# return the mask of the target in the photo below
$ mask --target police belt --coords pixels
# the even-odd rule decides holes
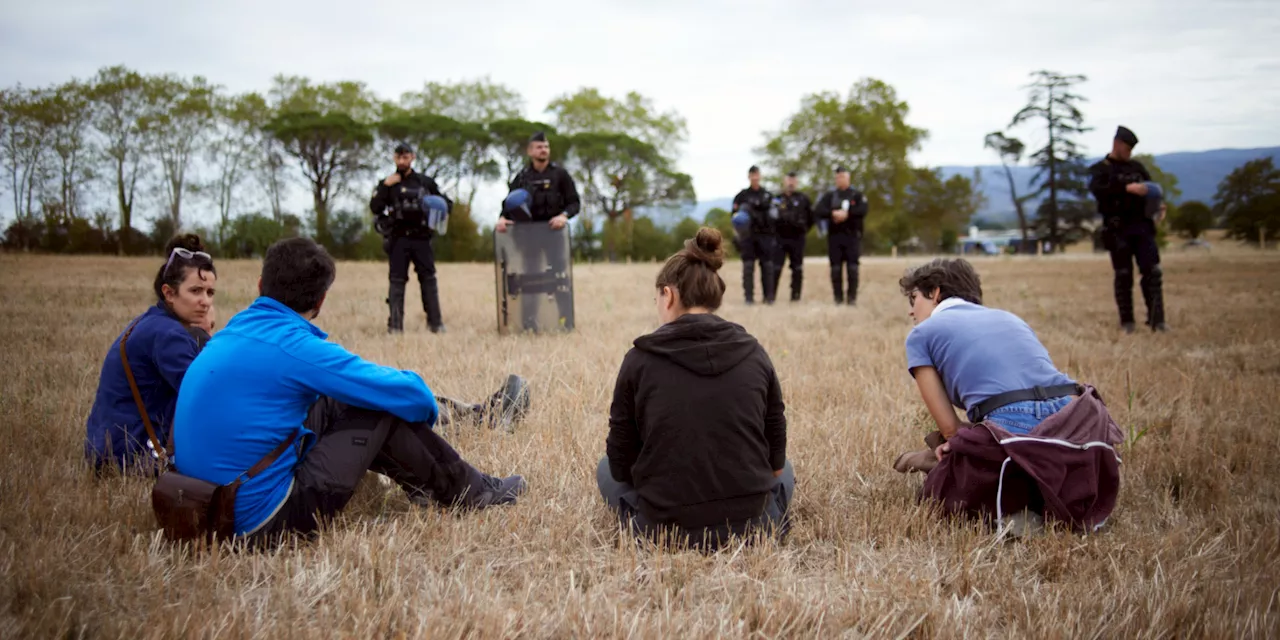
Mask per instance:
[[[987,399],[975,405],[968,410],[967,415],[971,423],[978,423],[985,419],[987,415],[1000,408],[1018,402],[1033,400],[1041,401],[1049,399],[1072,395],[1084,395],[1084,386],[1077,384],[1065,384],[1047,387],[1037,386],[1032,388],[1002,393]]]

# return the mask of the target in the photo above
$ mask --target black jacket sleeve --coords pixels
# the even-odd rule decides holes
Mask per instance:
[[[631,470],[640,456],[642,441],[635,409],[636,378],[638,373],[635,360],[637,352],[633,349],[624,359],[617,378],[610,410],[609,431],[606,441],[606,454],[608,458],[611,474],[616,481],[629,484],[633,483]]]
[[[1090,174],[1089,189],[1095,198],[1100,200],[1105,198],[1117,196],[1126,193],[1125,185],[1117,180],[1112,180],[1111,165],[1105,161],[1101,161],[1090,167]]]
[[[571,219],[579,213],[581,204],[579,194],[574,181],[571,175],[567,170],[562,168],[560,185],[561,193],[561,200],[564,205],[563,212],[567,217]]]
[[[816,217],[814,213],[813,204],[805,193],[799,193],[801,202],[801,206],[803,210],[801,219],[804,221],[806,231],[812,228],[816,223]]]
[[[769,458],[773,471],[781,470],[786,465],[787,427],[785,413],[785,404],[782,398],[780,383],[775,371],[770,363],[765,422],[765,437],[770,449]]]
[[[384,214],[385,210],[390,204],[390,187],[386,186],[385,181],[379,181],[376,186],[370,201],[370,209],[375,216],[380,216]]]
[[[739,209],[745,199],[745,196],[747,192],[746,190],[742,190],[735,196],[733,200],[731,209],[731,213],[736,213]]]

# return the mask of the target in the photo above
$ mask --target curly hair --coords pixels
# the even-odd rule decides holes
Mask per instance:
[[[959,258],[951,259],[939,258],[930,262],[907,270],[899,282],[902,295],[908,295],[913,291],[918,290],[927,297],[931,297],[935,291],[941,291],[939,301],[955,297],[976,304],[982,305],[982,293],[980,277],[968,261]]]

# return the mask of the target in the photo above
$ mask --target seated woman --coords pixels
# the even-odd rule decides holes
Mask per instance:
[[[1051,515],[1075,525],[1097,525],[1113,509],[1118,488],[1118,460],[1110,446],[1124,439],[1094,388],[1080,384],[1056,369],[1048,353],[1028,324],[1010,312],[983,307],[980,278],[964,259],[938,259],[907,272],[900,282],[901,291],[908,297],[915,326],[906,339],[907,366],[939,431],[925,438],[931,449],[904,454],[894,463],[897,471],[929,471],[924,491],[955,511],[996,515],[1018,512],[1034,528],[1042,515]],[[968,421],[960,421],[951,405],[965,409]]]
[[[209,338],[215,324],[214,297],[218,277],[211,258],[198,236],[188,234],[173,238],[166,247],[166,261],[157,271],[153,286],[157,302],[129,323],[108,349],[104,360],[94,403],[86,423],[85,455],[98,472],[112,465],[125,470],[136,469],[143,461],[157,457],[155,447],[166,447],[179,388],[189,365]],[[149,436],[122,362],[122,341],[137,389],[155,434]]]
[[[760,344],[742,328],[713,315],[720,305],[726,285],[717,272],[724,262],[721,233],[704,227],[667,261],[656,279],[656,307],[662,326],[652,333],[639,337],[621,365],[612,400],[606,458],[597,467],[597,482],[606,501],[632,531],[647,537],[713,551],[733,536],[748,536],[760,532],[785,536],[788,526],[787,511],[794,491],[795,475],[786,457],[786,420],[780,385],[771,361]]]

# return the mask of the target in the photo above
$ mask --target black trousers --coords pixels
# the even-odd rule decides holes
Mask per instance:
[[[843,276],[847,271],[848,279],[848,288],[847,301],[851,304],[856,301],[858,288],[861,242],[861,233],[855,234],[831,234],[828,239],[828,253],[833,294],[836,303],[843,303],[846,299],[843,283]]]
[[[393,326],[398,318],[402,326],[404,302],[404,292],[408,277],[408,266],[412,263],[418,279],[425,313],[430,327],[436,328],[442,326],[443,322],[439,300],[432,238],[423,236],[393,236],[388,242],[386,247],[389,258],[389,272],[390,290],[388,302]],[[400,325],[391,328],[402,328]]]
[[[286,533],[312,534],[327,520],[339,513],[347,504],[367,470],[380,473],[394,480],[416,501],[429,499],[446,505],[466,496],[471,489],[479,484],[480,473],[463,460],[451,446],[425,423],[409,423],[389,413],[351,406],[327,397],[321,397],[311,408],[304,425],[318,435],[315,443],[297,466],[291,492],[276,514],[250,536],[252,542],[269,542]]]
[[[758,259],[761,267],[761,281],[764,301],[768,304],[772,303],[775,299],[776,292],[775,288],[776,280],[774,273],[775,267],[776,239],[774,235],[752,234],[738,243],[743,261],[743,283],[745,299],[749,303],[754,302],[754,288],[755,266]]]
[[[613,478],[607,457],[602,459],[597,468],[597,480],[598,488],[608,505],[617,515],[621,524],[638,536],[657,541],[660,535],[666,534],[668,541],[678,544],[686,544],[691,548],[713,551],[719,548],[733,536],[747,537],[758,532],[771,533],[784,539],[789,530],[789,506],[794,496],[795,476],[791,462],[787,461],[764,511],[759,517],[746,521],[714,526],[693,528],[675,527],[661,527],[648,520],[638,509],[639,499],[635,487],[617,481]]]
[[[793,237],[778,236],[774,263],[775,283],[774,287],[776,292],[780,285],[784,262],[788,259],[790,260],[791,281],[791,301],[800,301],[803,282],[803,272],[806,241],[805,236]]]
[[[1140,285],[1148,313],[1147,324],[1153,326],[1165,322],[1162,289],[1162,275],[1159,252],[1153,229],[1147,224],[1104,229],[1102,241],[1109,252],[1114,272],[1114,293],[1121,324],[1134,323],[1133,297],[1132,292],[1134,281],[1133,269],[1135,261],[1141,277]]]

